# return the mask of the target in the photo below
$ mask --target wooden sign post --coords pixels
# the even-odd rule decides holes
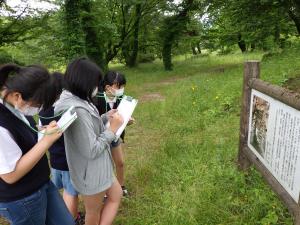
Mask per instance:
[[[259,79],[260,75],[260,65],[258,61],[246,61],[244,68],[244,78],[242,104],[240,127],[240,138],[238,158],[238,164],[241,170],[246,170],[253,164],[262,175],[266,181],[287,207],[293,216],[296,225],[300,225],[300,209],[299,204],[300,182],[300,95],[278,86],[267,83]]]
[[[251,162],[244,151],[244,149],[247,145],[248,135],[248,128],[250,112],[251,90],[250,86],[249,88],[249,83],[251,79],[259,78],[260,76],[260,71],[259,62],[257,61],[247,61],[244,66],[244,81],[243,85],[242,102],[242,106],[240,124],[240,138],[239,149],[238,160],[240,168],[244,170],[248,169],[251,164]]]

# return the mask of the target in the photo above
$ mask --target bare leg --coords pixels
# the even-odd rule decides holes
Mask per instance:
[[[112,149],[112,155],[114,162],[116,166],[116,168],[117,178],[121,186],[125,185],[124,184],[124,157],[123,144],[120,144],[120,145]]]
[[[78,196],[73,196],[69,194],[69,193],[64,190],[63,194],[63,198],[65,203],[67,207],[74,219],[76,219],[78,212]]]
[[[118,211],[122,195],[122,190],[120,184],[119,185],[118,181],[115,181],[112,186],[108,189],[106,193],[108,197],[106,201],[102,210],[100,221],[100,225],[111,225]],[[85,224],[88,225],[90,224]]]
[[[86,214],[85,215],[85,225],[99,225],[100,218],[100,214],[103,204],[102,202],[105,194],[105,192],[103,192],[93,195],[82,195],[83,200],[84,202]]]

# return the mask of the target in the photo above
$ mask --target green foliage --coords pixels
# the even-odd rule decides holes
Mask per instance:
[[[208,20],[209,28],[207,31],[207,36],[215,41],[214,45],[218,48],[225,46],[236,45],[240,40],[245,44],[247,49],[253,48],[251,49],[257,48],[265,50],[269,50],[281,46],[283,41],[287,38],[288,34],[294,34],[297,32],[284,4],[279,1],[269,0],[264,1],[256,0],[246,0],[236,1],[238,0],[223,1],[215,0],[208,4],[208,12],[209,16]]]
[[[3,14],[0,18],[0,43],[3,49],[24,63],[41,63],[58,69],[68,61],[78,56],[87,55],[106,71],[110,62],[118,60],[128,66],[134,66],[140,61],[151,61],[155,58],[163,58],[164,65],[167,70],[173,70],[172,57],[179,55],[187,55],[191,53],[195,55],[205,52],[216,52],[222,55],[235,52],[239,47],[243,52],[259,50],[277,52],[292,45],[293,39],[297,40],[297,19],[299,15],[299,7],[297,2],[292,0],[287,1],[279,0],[231,0],[227,1],[215,0],[211,1],[197,0],[186,0],[178,2],[169,0],[160,1],[156,0],[118,0],[114,1],[102,0],[68,0],[57,3],[59,8],[51,12],[35,11],[30,9],[28,14],[14,15],[13,9],[3,8],[10,14]],[[4,3],[0,6],[4,7]]]
[[[48,14],[47,19],[43,21],[43,25],[37,30],[32,30],[27,34],[35,37],[24,41],[17,42],[13,44],[7,44],[1,48],[9,53],[14,59],[22,62],[25,64],[43,64],[54,69],[59,68],[66,63],[65,54],[66,56],[66,51],[64,39],[65,39],[65,34],[64,29],[60,23],[62,15],[62,11],[56,11],[58,12]]]
[[[22,63],[16,60],[11,56],[13,55],[11,55],[4,50],[0,50],[0,64],[11,63],[13,63],[22,64]]]
[[[27,40],[31,40],[37,37],[37,34],[43,31],[45,21],[47,21],[50,12],[40,12],[29,7],[30,6],[24,7],[20,7],[18,12],[6,5],[6,3],[1,2],[0,5],[0,47],[9,44],[14,44],[19,42],[23,42]]]

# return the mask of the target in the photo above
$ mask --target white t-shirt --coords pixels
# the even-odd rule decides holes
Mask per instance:
[[[0,127],[0,144],[1,142],[0,149],[0,174],[6,174],[14,171],[17,163],[20,158],[21,158],[22,154],[22,152],[19,146],[17,145],[12,136],[8,130],[2,127]]]
[[[6,174],[14,171],[17,163],[19,159],[20,159],[22,155],[22,151],[15,141],[14,140],[12,136],[8,130],[0,126],[0,174]],[[29,124],[29,123],[25,117],[26,116],[24,116],[20,114],[16,115],[12,108],[8,106],[7,108],[13,113],[25,122]],[[0,104],[4,103],[3,102],[1,98],[0,100]],[[22,118],[24,117],[25,119]]]

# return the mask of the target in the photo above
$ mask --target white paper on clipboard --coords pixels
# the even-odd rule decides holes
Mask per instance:
[[[131,98],[133,97],[128,96],[124,96],[121,101],[117,109],[119,114],[121,115],[124,121],[122,125],[118,130],[116,133],[117,139],[119,138],[126,127],[133,113],[138,102],[138,100]]]

